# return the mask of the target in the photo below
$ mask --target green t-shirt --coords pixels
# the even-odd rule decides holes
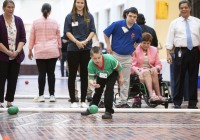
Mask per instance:
[[[96,66],[92,60],[92,58],[89,62],[88,67],[88,73],[89,79],[94,80],[94,76],[97,76],[101,78],[107,78],[114,70],[119,71],[123,70],[122,69],[122,66],[121,65],[112,55],[108,54],[104,54],[103,57],[103,63],[104,67],[101,69]]]

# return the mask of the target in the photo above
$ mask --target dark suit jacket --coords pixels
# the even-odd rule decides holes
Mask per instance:
[[[15,23],[17,31],[16,42],[16,49],[17,49],[19,42],[23,42],[26,43],[26,35],[24,25],[22,19],[20,17],[14,16],[15,18]],[[7,29],[5,23],[5,21],[3,15],[0,15],[0,43],[2,43],[5,47],[9,48],[8,42],[8,38]],[[23,49],[16,58],[16,60],[19,64],[20,63],[24,60],[25,55]],[[0,51],[0,61],[9,62],[9,56],[6,54]]]
[[[158,41],[156,33],[154,29],[146,25],[140,25],[140,26],[142,29],[142,33],[147,32],[151,34],[153,38],[151,44],[152,46],[157,47],[158,47]]]

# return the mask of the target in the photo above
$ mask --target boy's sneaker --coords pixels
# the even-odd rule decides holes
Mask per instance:
[[[103,115],[102,114],[102,119],[112,119],[112,114],[108,112],[104,112],[106,113]]]
[[[54,95],[51,95],[49,101],[50,102],[56,102],[56,99]]]
[[[91,114],[88,109],[86,111],[82,112],[81,113],[82,116],[86,116]]]
[[[85,102],[81,102],[81,107],[84,108],[88,108],[88,106]]]
[[[71,103],[71,108],[78,108],[78,104],[76,102],[72,102],[74,103]]]

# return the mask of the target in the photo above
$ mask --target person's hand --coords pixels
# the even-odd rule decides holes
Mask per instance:
[[[150,70],[151,74],[158,74],[157,68],[156,67],[152,67]]]
[[[118,81],[120,86],[124,84],[124,79],[121,75],[121,77],[119,77]]]
[[[17,51],[13,51],[13,57],[11,58],[16,58],[17,57],[19,53]]]
[[[69,42],[65,39],[62,39],[63,44],[64,43],[65,43]]]
[[[97,88],[101,87],[100,86],[100,85],[95,82],[97,81],[89,80],[89,84],[94,87]]]
[[[172,64],[172,58],[170,54],[168,54],[167,57],[167,63]]]
[[[88,44],[88,41],[86,39],[85,41],[81,41],[81,43],[82,43],[84,47]]]
[[[107,46],[107,52],[108,54],[112,54],[112,50],[111,46]]]
[[[76,44],[79,49],[83,49],[84,48],[84,44],[81,42],[77,40],[76,43]]]
[[[9,57],[14,58],[14,54],[13,51],[9,50],[8,49],[6,53]]]
[[[60,61],[62,58],[62,52],[58,58]]]
[[[32,51],[29,51],[28,57],[31,61],[33,57],[33,55]]]

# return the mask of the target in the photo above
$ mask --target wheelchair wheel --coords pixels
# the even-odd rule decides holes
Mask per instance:
[[[161,96],[168,98],[166,99],[170,98],[170,92],[168,84],[165,82],[161,82],[160,85]]]
[[[150,99],[148,95],[148,91],[146,90],[146,86],[142,83],[140,83],[141,96],[142,94],[143,96],[143,98],[145,102],[149,107],[154,108],[158,105],[155,103],[156,104],[150,103]]]
[[[117,100],[117,96],[120,96],[120,93],[116,93],[114,96],[114,99],[113,101],[116,105]]]
[[[141,100],[141,99],[140,97],[138,101],[134,101],[132,105],[132,108],[141,108],[141,103],[142,105]]]

